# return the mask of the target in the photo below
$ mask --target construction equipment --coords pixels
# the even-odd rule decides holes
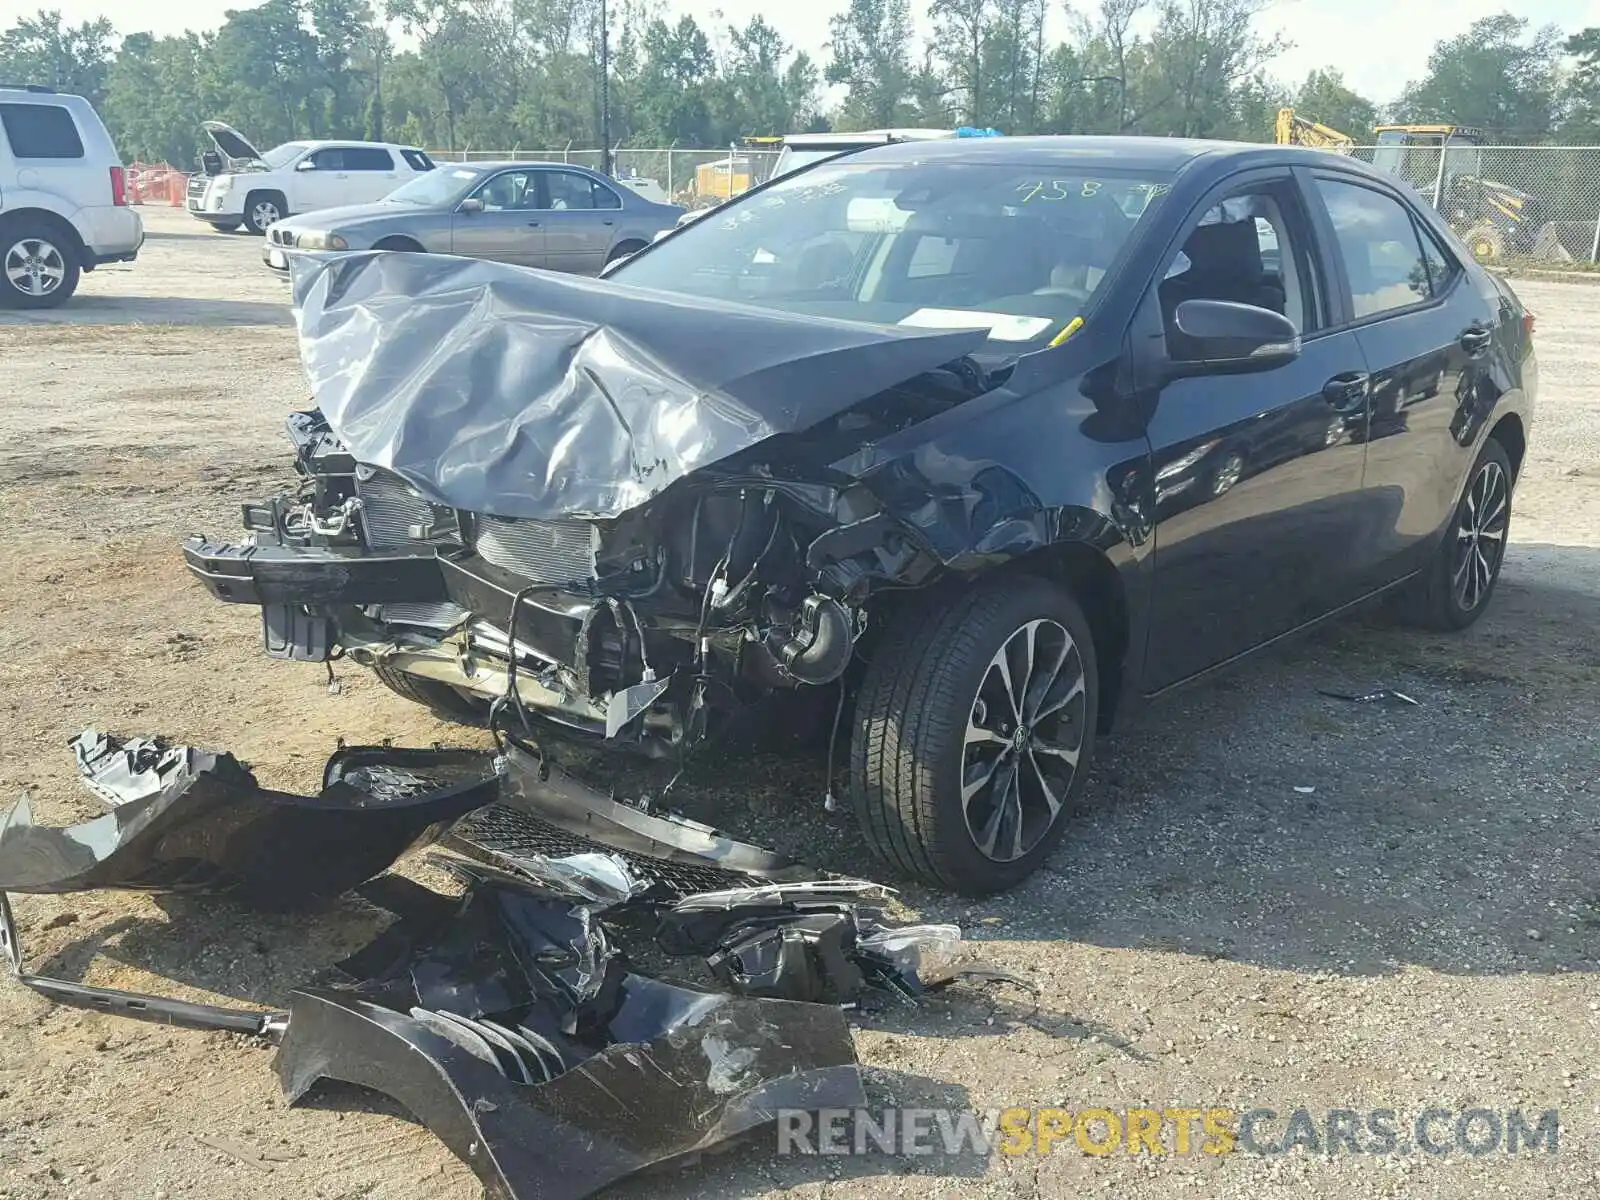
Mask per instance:
[[[1560,239],[1541,236],[1550,221],[1548,200],[1485,176],[1483,161],[1484,131],[1477,127],[1440,123],[1378,126],[1375,130],[1376,142],[1373,165],[1406,180],[1434,204],[1480,260],[1501,259],[1507,254],[1556,257]]]
[[[1344,132],[1300,116],[1293,107],[1279,108],[1276,125],[1276,143],[1282,145],[1299,145],[1349,155],[1355,149],[1355,139]]]

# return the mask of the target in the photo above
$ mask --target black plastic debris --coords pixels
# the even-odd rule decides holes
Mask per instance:
[[[955,926],[896,927],[882,917],[890,892],[868,881],[803,879],[810,870],[689,820],[625,807],[550,772],[528,752],[343,748],[328,761],[320,794],[308,797],[265,790],[235,758],[151,739],[128,741],[90,731],[72,743],[86,784],[113,808],[99,819],[64,830],[36,827],[25,800],[0,825],[0,953],[19,982],[63,1004],[176,1025],[244,1033],[278,1045],[276,1072],[292,1104],[324,1078],[369,1087],[401,1102],[476,1173],[491,1200],[579,1200],[648,1166],[693,1154],[772,1122],[778,1110],[853,1109],[866,1103],[844,1009],[875,993],[911,997],[957,977],[1013,978],[952,967],[962,943]],[[224,894],[267,909],[301,906],[351,889],[396,917],[371,943],[291,995],[285,1011],[240,1010],[29,975],[4,889],[56,893],[100,886]],[[406,851],[455,824],[448,845],[472,853],[432,857],[466,887],[448,896],[384,869]],[[703,959],[717,991],[662,980],[633,969],[629,949]],[[471,822],[506,813],[543,832],[533,843],[478,845]]]
[[[652,1164],[691,1154],[771,1122],[778,1109],[850,1108],[865,1102],[849,1030],[838,1007],[734,996],[684,987],[634,973],[584,906],[476,865],[461,868],[473,882],[460,902],[437,896],[434,913],[414,910],[382,935],[380,953],[362,952],[344,968],[391,960],[376,976],[342,988],[306,988],[295,991],[276,1066],[289,1101],[298,1102],[322,1078],[370,1087],[402,1103],[476,1173],[489,1197],[505,1200],[577,1200]]]
[[[72,743],[87,785],[114,808],[98,819],[64,829],[38,826],[25,797],[0,822],[0,892],[58,893],[107,888],[230,895],[263,910],[293,909],[325,902],[383,871],[412,847],[434,840],[453,820],[495,801],[499,790],[495,757],[467,750],[398,750],[382,747],[340,749],[327,763],[322,791],[312,797],[266,789],[233,755],[141,740],[129,743],[89,731]]]
[[[702,955],[716,980],[734,993],[820,1003],[855,1004],[869,988],[909,999],[931,986],[954,978],[947,968],[960,951],[960,932],[953,926],[892,927],[885,924],[877,902],[887,898],[886,889],[861,881],[827,881],[786,885],[765,885],[690,896],[663,913],[656,935],[657,946],[670,956]]]

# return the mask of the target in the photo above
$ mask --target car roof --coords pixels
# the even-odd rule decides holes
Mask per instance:
[[[954,138],[955,130],[927,128],[897,128],[857,131],[846,131],[793,134],[787,135],[782,139],[784,145],[802,148],[815,145],[827,146],[859,143],[865,145],[884,142],[891,138],[906,140],[930,140]]]
[[[1287,160],[1353,163],[1348,157],[1322,153],[1302,147],[1280,147],[1273,144],[1136,136],[1050,135],[985,138],[960,138],[899,142],[865,148],[849,155],[850,161],[897,161],[1027,164],[1084,166],[1092,163],[1122,169],[1173,172],[1200,158],[1256,159],[1262,164]]]
[[[502,169],[520,167],[546,167],[563,168],[597,174],[593,169],[577,163],[563,162],[559,160],[534,160],[520,159],[513,160],[475,161],[463,163],[446,160],[434,160],[442,167],[465,167],[479,169]]]
[[[303,145],[313,149],[332,147],[367,147],[397,150],[420,151],[419,147],[402,144],[370,141],[355,139],[324,139],[292,138],[283,144]]]

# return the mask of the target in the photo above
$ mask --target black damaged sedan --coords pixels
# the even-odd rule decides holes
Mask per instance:
[[[294,298],[317,409],[289,419],[303,481],[298,493],[248,507],[242,545],[190,539],[189,566],[219,599],[262,606],[269,653],[309,661],[345,654],[402,694],[447,713],[515,729],[553,756],[567,742],[676,759],[745,710],[787,694],[847,714],[849,785],[865,838],[890,864],[929,883],[976,894],[1015,885],[1052,852],[1102,733],[1139,703],[1361,602],[1390,592],[1424,627],[1460,630],[1485,611],[1501,567],[1536,385],[1532,317],[1405,185],[1349,159],[1302,150],[1149,139],[1010,138],[883,145],[788,175],[667,236],[598,281],[423,254],[350,254],[297,263]]]

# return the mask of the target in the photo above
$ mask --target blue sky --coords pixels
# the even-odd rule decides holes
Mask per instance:
[[[1404,0],[1277,0],[1259,19],[1263,33],[1279,33],[1296,44],[1272,65],[1273,73],[1294,82],[1316,67],[1334,66],[1361,92],[1381,102],[1393,99],[1407,81],[1420,75],[1434,41],[1464,29],[1474,19],[1510,9],[1529,17],[1534,24],[1554,23],[1569,31],[1600,23],[1600,0]],[[227,6],[249,7],[246,0],[117,0],[0,0],[0,27],[40,7],[59,8],[73,21],[107,15],[124,32],[142,29],[163,33],[214,27]],[[760,12],[794,44],[819,55],[828,36],[828,18],[843,0],[808,0],[778,5],[769,0],[665,0],[668,10],[691,13],[704,24],[743,23]],[[1065,5],[1056,0],[1052,4],[1053,33],[1065,34]],[[926,33],[925,0],[912,0],[921,31]],[[1095,7],[1094,0],[1078,0],[1082,9]]]

